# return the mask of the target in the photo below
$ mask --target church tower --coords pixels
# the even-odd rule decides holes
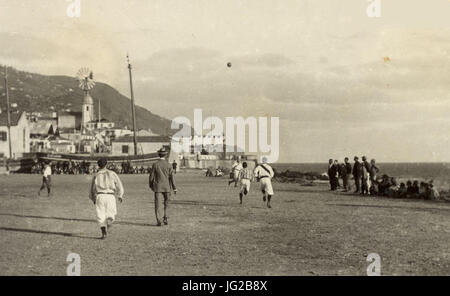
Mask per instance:
[[[85,92],[82,108],[82,125],[83,131],[86,127],[86,124],[94,120],[94,103],[92,98],[89,93],[90,92]]]
[[[81,129],[82,133],[85,133],[88,123],[94,120],[94,103],[92,98],[88,92],[94,87],[95,83],[93,80],[93,73],[87,68],[82,68],[77,72],[77,76],[79,83],[79,87],[83,90],[84,94],[83,102],[82,107],[82,116]]]

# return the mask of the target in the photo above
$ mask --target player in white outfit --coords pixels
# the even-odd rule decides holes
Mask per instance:
[[[232,169],[232,177],[228,184],[229,185],[233,183],[235,183],[235,186],[233,187],[237,187],[237,182],[238,184],[240,172],[243,168],[239,158],[234,162],[231,169]]]
[[[42,184],[38,192],[39,197],[41,192],[44,188],[47,188],[48,196],[49,198],[51,194],[51,177],[52,173],[51,166],[51,162],[47,160],[46,162],[45,160],[45,164],[43,172]]]
[[[258,164],[257,165],[254,170],[254,175],[261,184],[261,190],[263,194],[263,200],[265,203],[267,199],[267,207],[271,209],[270,201],[271,203],[271,199],[274,194],[272,185],[271,180],[274,176],[274,173],[272,168],[266,163],[267,159],[264,157],[262,161],[262,163]]]
[[[103,158],[98,160],[99,171],[95,175],[92,180],[90,192],[90,199],[95,203],[97,220],[101,229],[102,235],[102,239],[106,238],[108,231],[111,227],[117,213],[116,204],[116,195],[121,203],[123,200],[124,191],[122,183],[116,173],[110,170],[106,169],[107,160]]]

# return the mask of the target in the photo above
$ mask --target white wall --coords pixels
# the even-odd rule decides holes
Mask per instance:
[[[11,126],[11,139],[10,137],[12,148],[12,157],[15,158],[21,157],[23,153],[30,153],[30,131],[26,117],[24,113],[23,113],[19,121],[17,126]],[[0,153],[4,153],[5,157],[9,157],[9,146],[8,141],[0,141]],[[7,126],[0,126],[0,131],[8,132]]]

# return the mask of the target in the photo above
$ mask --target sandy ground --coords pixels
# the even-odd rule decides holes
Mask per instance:
[[[153,199],[147,185],[147,175],[121,175],[126,191],[124,204],[118,204],[117,222],[107,240],[98,240],[100,233],[95,221],[94,207],[87,197],[90,176],[53,176],[54,194],[52,198],[38,197],[36,192],[42,178],[37,175],[0,176],[0,275],[66,275],[67,255],[72,252],[81,254],[81,275],[365,275],[368,264],[366,258],[369,253],[377,253],[382,257],[381,275],[450,275],[450,203],[365,197],[329,192],[326,185],[303,187],[296,184],[276,184],[272,210],[266,208],[257,189],[260,183],[252,183],[253,187],[243,206],[238,205],[237,188],[227,187],[225,178],[205,178],[201,172],[182,172],[177,175],[179,193],[171,203],[169,226],[155,227]]]

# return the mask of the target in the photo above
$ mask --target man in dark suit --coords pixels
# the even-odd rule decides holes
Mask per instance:
[[[355,162],[353,166],[353,170],[352,173],[354,177],[356,190],[355,188],[355,193],[359,193],[361,189],[362,168],[362,164],[359,161],[359,159],[356,155],[354,158],[354,160]]]
[[[173,168],[166,159],[168,152],[163,148],[158,151],[159,160],[153,164],[149,177],[149,186],[154,193],[155,209],[155,213],[157,224],[157,226],[161,226],[160,203],[161,199],[165,200],[164,201],[164,210],[163,221],[164,225],[168,225],[168,217],[167,213],[168,209],[169,198],[172,191],[176,194],[177,190],[175,186]]]
[[[349,158],[347,157],[345,157],[344,162],[342,169],[342,173],[344,190],[346,192],[350,190],[350,183],[349,185],[350,176],[352,173],[352,167],[350,163],[349,162]]]

